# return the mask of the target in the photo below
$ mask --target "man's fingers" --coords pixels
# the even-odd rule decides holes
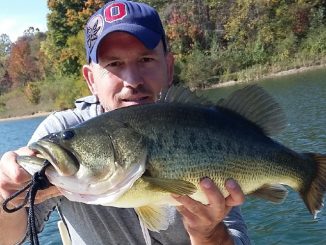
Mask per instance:
[[[188,196],[172,195],[177,201],[190,211],[194,213],[200,212],[201,207],[202,209],[202,204],[199,202],[194,200]]]
[[[226,205],[230,207],[237,206],[238,206],[244,203],[245,199],[245,196],[241,188],[235,180],[231,179],[230,179],[226,181],[225,186],[230,195],[225,199]]]
[[[2,157],[0,163],[0,168],[1,172],[5,173],[8,178],[14,183],[18,183],[17,184],[26,182],[31,179],[31,175],[26,171],[19,165],[16,163],[16,159],[17,155],[15,152],[6,152]],[[6,163],[10,163],[11,164],[6,164]]]
[[[13,194],[27,186],[30,183],[32,176],[19,165],[16,161],[17,155],[31,155],[36,154],[27,147],[23,147],[14,152],[6,152],[2,157],[0,163],[0,194],[2,199],[6,199],[12,196]],[[56,187],[50,187],[50,188],[38,192],[35,201],[37,203],[42,202],[47,199],[57,196],[61,195],[59,191]],[[10,203],[11,205],[18,206],[22,204],[27,194],[27,190],[13,199]]]
[[[28,184],[14,182],[4,173],[0,171],[0,195],[4,198],[6,199],[7,198],[13,194],[18,190],[22,189],[23,187],[27,185]]]
[[[28,147],[26,146],[24,147],[22,147],[15,151],[16,154],[21,155],[29,155],[27,156],[33,155],[36,153]]]
[[[28,196],[28,190],[26,190],[17,196],[13,197],[14,194],[23,189],[30,183],[32,176],[19,165],[16,161],[17,155],[33,155],[36,153],[26,147],[23,147],[14,152],[6,152],[2,157],[0,163],[0,195],[2,201],[7,199],[13,196],[12,200],[8,203],[7,207],[14,206],[16,207],[22,205]],[[39,203],[44,201],[49,198],[61,195],[59,191],[56,187],[52,187],[38,192],[35,198],[35,203]]]
[[[58,196],[62,196],[61,192],[54,186],[52,186],[47,189],[38,191],[35,201],[35,203],[40,203],[50,198],[56,197]]]
[[[223,230],[223,234],[227,232],[222,222],[222,221],[232,208],[234,206],[242,204],[244,200],[244,195],[239,185],[233,180],[229,180],[225,183],[225,187],[229,194],[229,196],[225,199],[223,193],[212,180],[208,178],[203,178],[200,183],[200,189],[206,197],[208,204],[205,205],[187,196],[171,195],[182,205],[177,207],[177,209],[182,216],[185,227],[188,233],[197,240],[201,242],[205,239],[211,240],[212,234],[215,234],[217,230],[222,224]]]
[[[219,211],[224,209],[225,207],[225,200],[223,195],[216,185],[215,184],[210,178],[205,178],[201,180],[200,185],[200,186],[202,190],[206,196],[210,207],[214,208],[216,212],[220,212]]]
[[[36,205],[37,204],[43,202],[48,199],[62,195],[58,189],[54,186],[52,186],[45,190],[40,190],[38,191],[34,201]],[[8,207],[15,207],[19,206],[23,203],[26,198],[28,194],[28,190],[25,191],[14,198],[9,202],[8,203]],[[1,197],[2,200],[1,205],[4,200],[13,194],[14,193],[9,193],[6,195]],[[29,205],[27,202],[27,206]]]
[[[181,206],[177,206],[176,208],[183,217],[183,220],[185,224],[190,227],[196,227],[198,224],[199,219],[202,223],[203,218],[205,220],[209,220],[208,215],[206,210],[208,207],[199,202],[194,200],[188,196],[177,196],[173,195],[174,198],[179,202],[180,202]]]
[[[197,218],[196,215],[187,209],[185,206],[181,205],[182,206],[176,206],[176,208],[183,217],[184,222],[191,225],[195,222],[196,222]]]

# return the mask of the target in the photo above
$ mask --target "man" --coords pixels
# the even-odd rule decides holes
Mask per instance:
[[[32,142],[50,133],[59,131],[78,124],[104,112],[127,106],[155,102],[161,90],[172,84],[174,59],[172,55],[168,52],[164,32],[161,21],[156,11],[148,5],[129,1],[116,1],[108,3],[91,17],[85,28],[86,40],[87,64],[83,68],[83,74],[90,90],[93,95],[76,101],[76,109],[54,113],[42,122],[30,140]],[[53,187],[39,192],[37,198],[36,214],[38,230],[42,230],[50,212],[58,205],[66,221],[73,244],[226,244],[250,244],[238,206],[244,202],[244,195],[238,185],[232,179],[225,184],[230,195],[225,199],[213,182],[206,177],[200,184],[209,201],[209,205],[204,205],[186,196],[173,196],[181,205],[176,209],[170,208],[171,217],[169,229],[159,233],[148,231],[139,220],[133,209],[122,209],[72,202],[61,196],[57,189]],[[0,164],[0,194],[5,199],[30,180],[30,175],[20,168],[16,162],[17,155],[31,155],[36,154],[26,147],[13,152],[8,152],[3,155]],[[21,210],[12,214],[7,214],[2,211],[0,215],[0,244],[14,244],[23,240],[26,234],[26,210]],[[18,205],[18,199],[10,205]]]

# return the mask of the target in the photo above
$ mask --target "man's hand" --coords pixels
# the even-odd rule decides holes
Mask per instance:
[[[26,186],[31,179],[31,175],[22,168],[16,161],[16,157],[19,155],[34,155],[35,153],[27,147],[24,147],[14,152],[12,151],[5,153],[2,157],[0,161],[0,196],[4,199],[8,198],[17,191],[21,189]],[[56,187],[50,187],[50,188],[38,192],[34,203],[39,203],[44,201],[49,198],[61,195]],[[16,206],[20,205],[23,201],[25,197],[26,193],[23,193],[11,201],[9,206]]]
[[[182,204],[181,206],[177,206],[178,211],[182,214],[185,227],[190,237],[192,245],[199,244],[233,244],[233,240],[230,236],[226,227],[222,221],[233,207],[240,205],[245,201],[245,197],[239,185],[233,180],[226,181],[225,186],[230,195],[225,198],[216,185],[208,178],[204,178],[200,183],[201,188],[208,200],[208,204],[206,205],[194,200],[187,196],[177,196],[173,195],[176,200]]]

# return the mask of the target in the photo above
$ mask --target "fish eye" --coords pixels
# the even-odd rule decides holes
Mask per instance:
[[[73,131],[69,130],[65,131],[62,133],[62,138],[65,140],[69,140],[73,138],[74,136],[75,135]]]

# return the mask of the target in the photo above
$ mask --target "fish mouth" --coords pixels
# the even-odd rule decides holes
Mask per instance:
[[[108,204],[116,200],[132,187],[134,183],[145,171],[145,167],[147,156],[145,153],[140,158],[138,164],[132,164],[130,168],[126,169],[122,168],[116,163],[115,169],[114,173],[103,179],[97,179],[89,175],[91,171],[82,164],[79,164],[77,158],[67,149],[66,149],[57,143],[53,142],[47,138],[48,139],[43,139],[31,144],[29,147],[37,153],[37,159],[43,158],[49,161],[52,166],[46,170],[46,175],[51,184],[57,187],[61,193],[71,201],[81,202],[89,204]]]
[[[79,169],[80,164],[78,160],[74,154],[70,151],[66,149],[54,142],[50,140],[43,139],[31,144],[29,148],[35,151],[38,156],[45,159],[49,161],[54,168],[58,173],[59,175],[64,176],[71,176],[75,174]]]

